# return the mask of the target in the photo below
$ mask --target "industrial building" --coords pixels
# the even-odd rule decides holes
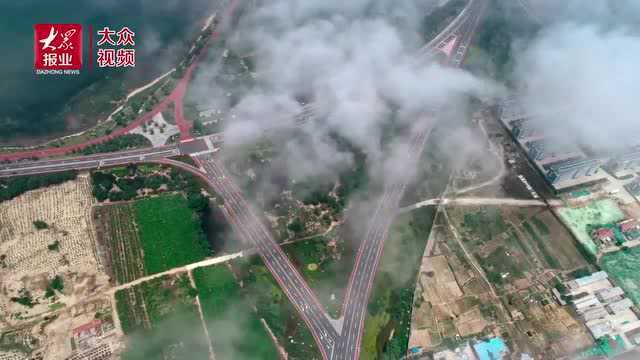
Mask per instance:
[[[640,340],[640,320],[635,311],[633,302],[625,296],[623,289],[619,287],[614,287],[610,281],[606,272],[601,271],[570,281],[566,283],[567,293],[576,312],[582,320],[594,339],[620,337],[624,343],[627,350],[636,346]]]
[[[546,138],[542,139],[529,141],[524,144],[530,158],[540,165],[544,166],[564,161],[577,160],[584,157],[584,155],[577,146],[563,143],[561,140],[556,141]]]
[[[529,114],[516,96],[511,96],[503,99],[500,103],[500,117],[502,121],[506,124],[518,120],[523,120],[528,118]]]
[[[550,164],[543,167],[547,170],[547,177],[551,183],[563,183],[579,181],[582,182],[586,179],[597,176],[601,170],[602,161],[598,159],[579,159],[575,160],[570,160],[562,161]]]
[[[612,158],[607,164],[607,169],[611,171],[613,175],[619,178],[631,175],[636,172],[640,170],[640,146],[635,146],[628,151],[618,156]]]
[[[535,123],[528,119],[520,119],[509,122],[512,134],[515,138],[524,143],[543,139],[544,135],[543,130],[535,125]]]
[[[544,129],[536,121],[536,117],[529,116],[522,105],[515,96],[504,99],[500,104],[498,112],[500,120],[525,152],[530,160],[544,176],[548,183],[557,191],[564,190],[579,186],[607,180],[607,174],[600,168],[605,163],[604,159],[587,157],[581,149],[575,144],[567,143],[566,138],[559,138],[545,133]]]

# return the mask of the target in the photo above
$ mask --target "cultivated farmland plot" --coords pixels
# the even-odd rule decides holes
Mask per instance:
[[[198,316],[197,306],[195,302],[196,290],[192,287],[187,274],[182,274],[174,276],[164,276],[150,280],[115,293],[117,309],[123,332],[128,335],[127,348],[122,358],[130,360],[163,359],[184,359],[205,360],[211,358],[208,346],[208,340],[205,335],[202,322]]]
[[[135,212],[132,204],[122,204],[101,206],[95,207],[94,216],[98,233],[98,242],[104,249],[105,262],[109,272],[117,282],[119,284],[130,282],[145,275],[142,257],[143,257],[141,244],[137,229],[134,220]]]
[[[123,284],[150,274],[154,274],[202,260],[210,253],[206,238],[202,232],[197,214],[188,206],[187,199],[179,194],[166,194],[159,196],[146,198],[132,202],[97,206],[94,213],[98,235],[98,243],[104,255],[106,267],[118,284]]]

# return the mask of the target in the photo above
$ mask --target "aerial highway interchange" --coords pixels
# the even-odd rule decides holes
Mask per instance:
[[[244,242],[255,247],[264,262],[310,330],[324,359],[351,360],[359,358],[361,341],[368,300],[375,277],[384,243],[408,181],[407,177],[396,176],[386,184],[357,252],[355,264],[351,274],[340,318],[336,320],[331,318],[295,267],[277,243],[257,212],[244,197],[241,190],[224,167],[218,155],[218,151],[223,151],[224,134],[220,133],[196,138],[185,137],[177,144],[159,147],[83,156],[17,161],[9,161],[13,155],[0,156],[4,161],[0,166],[0,177],[23,176],[70,170],[84,170],[146,162],[167,164],[177,166],[201,178],[224,200],[223,212],[234,230]],[[471,0],[461,13],[432,41],[420,51],[419,56],[431,55],[446,48],[446,65],[459,68],[487,5],[487,0]],[[407,159],[409,166],[419,160],[437,114],[430,114],[417,119],[408,149]],[[179,155],[187,155],[193,158],[198,167],[169,159]],[[295,117],[294,123],[304,122],[309,116],[310,107],[304,107],[303,112]]]

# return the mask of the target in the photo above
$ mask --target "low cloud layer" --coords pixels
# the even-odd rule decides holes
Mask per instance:
[[[292,174],[302,178],[336,172],[350,163],[348,154],[341,152],[328,138],[328,134],[336,133],[365,151],[372,164],[398,157],[396,148],[382,150],[381,141],[392,116],[397,125],[411,127],[424,111],[445,107],[463,107],[469,95],[480,96],[494,92],[496,87],[489,82],[472,76],[464,71],[416,61],[417,50],[425,41],[418,36],[419,24],[429,4],[419,1],[396,3],[375,0],[339,1],[290,1],[278,0],[261,4],[242,20],[239,30],[229,38],[228,46],[239,53],[252,53],[257,75],[257,85],[233,107],[236,118],[225,126],[225,140],[231,144],[251,141],[274,122],[289,118],[302,109],[296,98],[312,99],[319,121],[299,128],[310,140],[302,142],[288,139],[286,153]],[[215,106],[225,102],[218,96],[225,92],[212,81],[201,86],[200,98]],[[376,171],[386,171],[393,166],[385,163],[370,167]],[[400,149],[407,145],[399,140],[392,144]],[[219,70],[219,64],[210,64],[212,74]]]
[[[626,146],[640,143],[637,136],[639,119],[637,101],[640,90],[640,69],[637,62],[640,57],[640,39],[638,28],[629,25],[640,20],[640,4],[636,1],[599,1],[579,2],[579,8],[574,0],[565,3],[538,37],[517,59],[516,75],[524,95],[525,105],[531,113],[541,115],[546,127],[566,136],[566,140],[575,140],[598,150],[615,150]]]

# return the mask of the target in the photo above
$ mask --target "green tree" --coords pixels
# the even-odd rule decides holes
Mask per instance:
[[[305,230],[305,228],[304,224],[299,217],[296,217],[287,227],[288,229],[293,232],[297,235],[301,233]]]
[[[44,221],[42,220],[36,220],[32,222],[34,223],[33,224],[37,230],[41,230],[46,229],[50,226]]]

